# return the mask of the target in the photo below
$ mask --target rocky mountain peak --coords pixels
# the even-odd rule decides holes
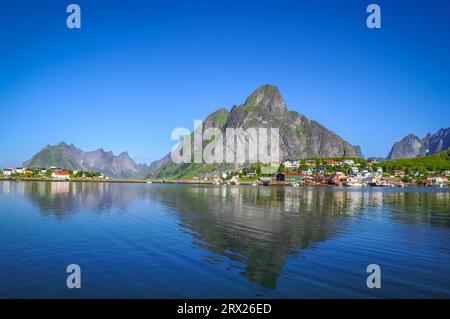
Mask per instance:
[[[229,113],[226,109],[220,109],[210,114],[204,122],[203,128],[214,127],[220,129],[223,133],[230,128],[241,128],[245,130],[249,128],[275,128],[279,130],[279,150],[280,160],[314,157],[362,157],[361,149],[357,146],[352,145],[333,132],[316,122],[311,120],[295,111],[289,111],[286,104],[277,87],[272,85],[263,85],[250,94],[243,105],[234,105]],[[218,174],[222,170],[230,168],[233,163],[222,163],[205,167],[194,164],[177,164],[171,161],[170,152],[167,155],[150,165],[151,172],[150,176],[183,178],[187,177],[191,178],[198,171],[200,176],[208,174]],[[244,135],[242,139],[249,140]],[[238,165],[245,166],[246,164]]]
[[[424,153],[423,144],[420,138],[415,135],[410,133],[411,134],[406,135],[403,139],[395,143],[392,148],[387,158],[389,159],[393,159],[405,157],[415,157]]]
[[[404,158],[408,158],[426,155],[431,155],[450,148],[450,128],[445,128],[439,130],[433,134],[428,133],[422,139],[413,134],[409,134],[399,141],[395,142],[388,156],[388,159]]]
[[[271,85],[263,85],[258,88],[246,99],[245,106],[252,106],[256,107],[272,112],[283,112],[287,111],[287,107],[285,102],[279,91],[278,87]]]

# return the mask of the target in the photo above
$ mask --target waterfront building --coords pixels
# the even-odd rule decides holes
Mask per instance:
[[[3,169],[3,175],[6,176],[11,176],[14,172],[14,170],[9,168],[5,168],[7,169]]]
[[[70,173],[68,172],[61,171],[57,171],[52,173],[52,179],[57,180],[69,180],[70,178]]]

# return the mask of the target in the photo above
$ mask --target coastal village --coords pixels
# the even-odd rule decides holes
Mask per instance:
[[[68,169],[60,168],[53,166],[46,168],[26,168],[22,167],[12,168],[4,168],[0,173],[0,178],[7,179],[37,179],[57,181],[65,181],[77,179],[90,179],[109,180],[112,178],[106,177],[101,173],[99,172],[87,172]]]
[[[442,187],[448,185],[450,177],[450,170],[434,171],[429,171],[422,168],[414,169],[399,169],[379,162],[375,159],[364,160],[359,158],[327,159],[317,159],[289,160],[282,162],[275,162],[268,165],[263,165],[257,164],[246,168],[225,172],[220,176],[215,176],[213,180],[217,183],[227,182],[233,184],[238,184],[244,182],[251,183],[254,185],[275,185],[279,184],[284,185],[298,186],[305,185],[329,185],[355,187],[363,187],[367,186],[378,187],[403,187],[406,185],[416,185]]]
[[[244,185],[263,186],[277,185],[292,186],[296,187],[306,185],[330,185],[352,187],[402,187],[412,185],[438,187],[449,186],[450,169],[432,171],[420,166],[403,168],[391,163],[393,161],[384,161],[380,162],[373,158],[367,160],[359,158],[312,158],[299,160],[288,160],[281,162],[273,162],[269,164],[254,164],[246,167],[223,171],[212,176],[195,176],[189,180],[174,180],[163,178],[148,180],[133,180],[134,182],[161,183],[174,183],[179,182],[188,183]],[[4,168],[0,174],[0,179],[31,179],[55,181],[120,181],[124,182],[128,180],[116,180],[97,172],[86,172],[60,168],[52,166],[47,168]]]

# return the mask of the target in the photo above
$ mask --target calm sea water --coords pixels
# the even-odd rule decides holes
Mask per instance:
[[[450,297],[450,189],[425,188],[385,189],[303,188],[125,184],[94,183],[0,182],[0,297],[54,297],[71,298],[88,297],[213,298],[218,297],[241,298],[359,298]],[[366,266],[373,263],[381,265],[381,289],[368,289],[366,285]],[[74,263],[80,265],[82,289],[66,288],[66,266]]]

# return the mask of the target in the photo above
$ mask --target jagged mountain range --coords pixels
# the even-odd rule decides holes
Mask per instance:
[[[73,145],[69,145],[63,142],[57,145],[48,145],[35,155],[30,160],[23,163],[24,167],[48,167],[52,166],[77,170],[102,172],[106,176],[117,178],[141,178],[148,174],[150,170],[149,166],[145,164],[138,164],[131,158],[127,152],[123,152],[116,156],[111,152],[107,152],[102,149],[88,152],[83,151]]]
[[[288,110],[287,106],[277,87],[270,85],[265,85],[260,87],[250,95],[242,105],[233,106],[230,111],[224,108],[217,110],[208,116],[202,125],[204,130],[211,127],[217,128],[224,132],[228,128],[241,128],[246,129],[250,127],[265,128],[279,128],[280,160],[312,157],[363,157],[360,148],[349,143],[317,122],[309,119],[297,112]],[[119,178],[139,178],[147,176],[172,176],[183,177],[191,175],[205,175],[215,171],[233,166],[229,164],[176,164],[172,161],[170,153],[150,165],[138,164],[125,152],[117,156],[102,149],[90,152],[86,152],[74,146],[63,142],[57,145],[46,146],[30,160],[23,164],[27,167],[44,167],[53,166],[90,171],[99,171],[108,176]]]
[[[218,109],[207,117],[203,123],[203,131],[212,127],[217,128],[223,132],[228,128],[271,127],[279,128],[280,160],[314,157],[363,157],[360,147],[351,144],[320,124],[295,111],[288,110],[287,106],[277,87],[270,85],[265,85],[260,87],[249,96],[243,104],[232,107],[230,111],[224,108]],[[99,149],[95,151],[86,152],[74,146],[62,142],[57,145],[48,145],[30,159],[22,164],[26,167],[46,167],[53,166],[88,171],[98,171],[108,176],[116,178],[171,177],[189,177],[197,175],[207,175],[221,170],[239,166],[230,164],[176,164],[172,161],[170,153],[149,165],[136,163],[126,151],[116,156],[112,153]],[[411,157],[433,154],[450,148],[450,128],[446,128],[420,138],[411,134],[394,144],[389,154],[388,159]]]
[[[446,150],[450,148],[450,127],[448,128],[442,128],[433,134],[428,133],[422,139],[413,134],[409,134],[399,141],[395,142],[387,158],[389,159],[406,158],[411,158],[419,156],[430,155]]]

